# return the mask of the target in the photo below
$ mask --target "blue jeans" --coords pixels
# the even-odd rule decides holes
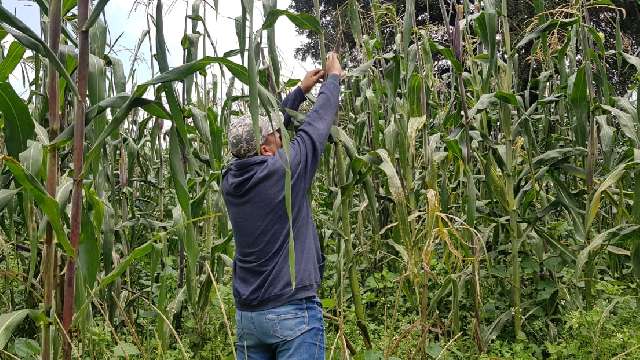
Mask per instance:
[[[238,359],[256,360],[271,359],[285,359],[324,360],[325,349],[324,330],[321,304],[317,297],[311,297],[303,299],[296,300],[289,303],[269,310],[251,312],[236,310],[237,338],[236,346]]]

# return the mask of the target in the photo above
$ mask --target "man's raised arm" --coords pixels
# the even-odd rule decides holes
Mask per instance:
[[[292,123],[292,119],[291,115],[287,113],[286,108],[294,111],[298,111],[300,106],[306,99],[305,95],[311,91],[324,75],[324,71],[320,69],[316,69],[308,72],[305,76],[300,85],[295,88],[292,92],[288,94],[282,102],[282,110],[284,117],[284,123],[285,127],[289,127]]]
[[[339,62],[337,54],[331,52],[327,57],[326,75],[328,75],[317,97],[317,101],[312,109],[307,115],[304,123],[300,128],[292,141],[291,146],[292,171],[296,170],[298,179],[304,182],[305,187],[310,187],[318,165],[318,164],[326,143],[338,109],[340,89],[340,78],[342,74],[342,69]]]

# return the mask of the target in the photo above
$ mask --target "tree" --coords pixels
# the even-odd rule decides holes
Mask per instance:
[[[614,7],[608,6],[590,6],[588,10],[594,28],[603,35],[605,46],[608,50],[616,49],[616,16],[620,16],[620,26],[624,51],[635,55],[640,48],[640,6],[636,0],[613,0]],[[574,0],[509,0],[507,4],[514,44],[518,42],[525,34],[535,28],[538,22],[554,18],[565,18],[577,12]],[[349,2],[338,0],[320,0],[321,12],[321,21],[325,34],[325,48],[340,50],[352,59],[357,59],[356,48],[349,24],[348,7]],[[439,0],[416,0],[416,21],[418,28],[429,24],[433,38],[446,44],[446,32]],[[379,4],[386,9],[387,16],[382,27],[382,42],[387,49],[394,45],[394,32],[392,21],[402,21],[406,0],[378,0]],[[636,71],[630,67],[617,68],[614,55],[607,63],[612,76],[610,80],[618,93],[626,91]],[[539,73],[539,61],[532,57],[527,59],[531,47],[520,50],[522,55],[518,70],[518,82],[522,87],[529,83],[530,70],[533,65],[532,79]],[[307,31],[301,31],[308,39],[296,50],[296,58],[303,59],[310,57],[319,60],[319,42],[317,34]],[[372,0],[358,0],[363,27],[371,27],[373,19],[372,12]],[[293,11],[314,13],[313,0],[293,0],[291,6]],[[457,1],[443,0],[445,7],[453,7]],[[473,9],[475,0],[468,0]],[[454,19],[450,18],[447,23],[452,24]]]
[[[341,0],[320,0],[321,14],[321,22],[325,35],[325,46],[329,49],[355,49],[355,42],[350,29],[346,6],[349,2]],[[439,7],[438,0],[418,0],[416,4],[417,26],[424,26],[428,21],[438,24],[443,24],[442,14]],[[296,49],[296,57],[303,59],[309,57],[319,60],[319,50],[318,35],[311,32],[298,30],[300,33],[304,33],[309,40]],[[370,26],[372,21],[371,0],[358,0],[363,20],[363,26]],[[298,12],[314,13],[313,0],[292,0],[291,9]],[[405,0],[379,0],[380,5],[394,5],[396,14],[403,14],[405,5]],[[392,29],[383,27],[384,44],[388,46],[393,43],[393,37],[395,33]],[[449,0],[444,0],[447,4]]]

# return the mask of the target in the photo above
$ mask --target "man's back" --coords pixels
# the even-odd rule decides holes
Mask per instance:
[[[236,243],[236,255],[234,261],[234,295],[237,307],[242,310],[252,311],[272,308],[286,303],[290,300],[314,295],[320,282],[321,255],[317,235],[305,189],[301,185],[300,179],[294,175],[292,179],[292,202],[293,226],[296,261],[296,290],[291,287],[288,256],[289,232],[289,220],[286,212],[284,192],[284,178],[285,170],[283,162],[278,157],[256,156],[248,159],[234,161],[225,176],[223,183],[223,188]]]
[[[296,260],[296,288],[292,289],[290,280],[288,248],[289,236],[289,220],[286,212],[284,192],[286,157],[281,149],[276,156],[255,156],[240,160],[234,160],[224,174],[222,189],[232,225],[236,247],[236,256],[234,262],[234,295],[238,309],[246,311],[255,311],[273,308],[294,300],[316,295],[320,283],[322,259],[316,228],[313,222],[307,193],[314,176],[338,106],[339,77],[333,74],[325,82],[319,93],[316,104],[291,142],[290,165],[292,176],[292,220]]]

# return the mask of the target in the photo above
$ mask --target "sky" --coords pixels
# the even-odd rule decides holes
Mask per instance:
[[[147,9],[141,5],[131,13],[132,0],[110,0],[105,10],[106,18],[109,31],[107,42],[107,48],[117,39],[113,51],[123,62],[126,75],[131,67],[133,52],[141,34],[147,29]],[[207,28],[214,41],[219,55],[238,48],[238,42],[235,30],[234,18],[241,15],[241,0],[218,0],[219,6],[217,18],[211,7],[207,7]],[[306,71],[313,69],[315,66],[311,60],[302,62],[294,58],[294,50],[306,39],[295,31],[295,26],[285,17],[281,17],[276,24],[276,37],[283,79],[303,77]],[[184,20],[187,8],[190,14],[192,0],[177,0],[171,8],[172,0],[164,0],[164,30],[169,56],[169,67],[182,65],[182,48],[180,44],[184,33]],[[39,15],[38,5],[31,0],[0,0],[3,6],[13,12],[25,23],[40,34]],[[136,82],[141,83],[151,78],[151,71],[148,38],[142,46],[136,68]],[[262,1],[256,0],[254,14],[255,19],[254,29],[259,28],[262,23],[263,16]],[[285,9],[289,7],[291,0],[278,0],[278,8]],[[11,79],[14,84],[23,81],[17,69]],[[155,31],[151,23],[151,38],[155,46]],[[207,55],[213,55],[212,46],[207,44]],[[211,66],[209,72],[219,72],[218,67]],[[156,5],[149,9],[149,13],[154,14]],[[204,29],[200,23],[198,30],[204,34]],[[232,60],[240,63],[240,57],[236,56]],[[190,32],[191,21],[189,21],[188,27]]]

